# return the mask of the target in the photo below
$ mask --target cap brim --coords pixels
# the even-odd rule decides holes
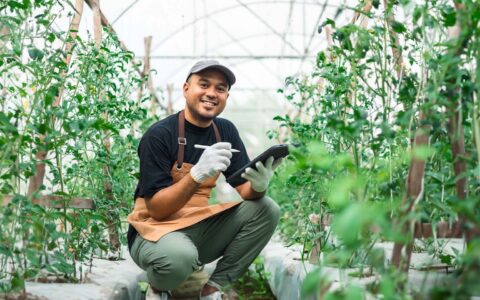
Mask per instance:
[[[208,69],[216,69],[220,71],[225,75],[230,87],[236,82],[236,78],[232,71],[226,67],[222,65],[216,64],[212,64],[214,65],[203,66],[196,69],[192,70],[191,74],[197,73]]]

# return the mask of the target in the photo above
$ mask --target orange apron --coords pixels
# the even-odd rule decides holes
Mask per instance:
[[[140,197],[136,199],[133,212],[128,215],[127,220],[144,239],[154,242],[159,240],[163,236],[173,231],[188,227],[205,219],[228,209],[241,203],[241,201],[230,202],[213,205],[209,205],[208,202],[210,197],[211,191],[215,186],[219,175],[217,175],[200,184],[199,188],[186,204],[178,211],[166,218],[161,220],[157,220],[151,217],[146,206],[145,199]],[[173,181],[172,185],[181,180],[184,176],[188,176],[193,164],[183,163],[184,151],[186,143],[184,128],[184,111],[179,113],[179,148],[177,161],[173,166],[171,170],[171,174]],[[221,141],[220,135],[218,129],[213,122],[213,126],[217,142]]]

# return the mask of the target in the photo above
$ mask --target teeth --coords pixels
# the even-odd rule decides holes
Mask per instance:
[[[209,105],[214,106],[216,105],[216,103],[207,101],[202,101],[200,102],[205,103]]]

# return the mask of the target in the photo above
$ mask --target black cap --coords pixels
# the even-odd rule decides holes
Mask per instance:
[[[203,61],[198,61],[190,70],[188,74],[187,79],[193,74],[198,73],[204,70],[209,69],[216,69],[222,72],[225,76],[228,82],[230,88],[236,81],[236,79],[234,74],[230,69],[225,66],[221,64],[216,60],[201,60]]]

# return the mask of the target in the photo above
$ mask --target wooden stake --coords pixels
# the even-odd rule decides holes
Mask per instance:
[[[100,10],[99,4],[100,5],[98,0],[92,1],[93,8],[92,9],[93,14],[94,36],[95,43],[98,48],[101,46],[102,36],[102,26]]]
[[[355,24],[360,18],[362,18],[360,25],[364,28],[366,27],[366,23],[363,22],[368,22],[366,18],[364,16],[362,19],[363,14],[362,15],[361,17],[360,13],[361,12],[355,11],[354,15],[352,19],[351,24]],[[365,3],[364,7],[362,9],[363,12],[366,13],[370,12],[372,8],[373,4],[372,5],[372,0],[367,0]]]
[[[116,35],[117,35],[115,31],[111,25],[108,20],[102,12],[99,5],[97,0],[84,0],[87,4],[92,10],[93,12],[94,7],[98,7],[98,13],[97,18],[99,15],[100,19],[100,23],[110,32]],[[130,52],[123,42],[119,40],[121,48],[126,51]],[[139,73],[138,74],[142,75],[140,69],[135,66],[134,65],[135,70]]]
[[[149,92],[150,96],[150,112],[153,117],[156,115],[157,107],[157,102],[154,95],[152,76],[150,68],[150,56],[152,40],[152,36],[149,36],[144,38],[145,55],[144,56],[144,76],[147,76],[147,88]]]
[[[167,84],[167,108],[166,110],[168,115],[174,114],[173,113],[173,84]]]
[[[462,109],[462,102],[460,94],[459,87],[456,87],[447,91],[450,98],[450,104],[447,108],[447,111],[449,118],[447,126],[451,145],[453,160],[453,166],[455,177],[456,192],[458,200],[462,201],[467,198],[467,188],[468,186],[466,173],[467,171],[467,167],[465,159],[465,144]],[[459,46],[453,55],[460,55],[463,51],[469,37],[461,37],[461,30],[462,30],[459,18],[457,17],[456,25],[448,30],[450,40],[456,40],[463,38],[466,40],[458,41]],[[460,215],[459,217],[461,225],[459,229],[463,231],[465,235],[466,242],[469,243],[474,237],[475,228],[471,231],[464,226],[468,219],[464,215]],[[457,12],[465,9],[464,5],[462,4],[455,3],[455,5]],[[453,85],[456,83],[452,80],[449,84]],[[457,16],[461,16],[458,12]]]
[[[388,14],[387,15],[386,20],[389,32],[389,35],[392,41],[392,50],[393,58],[395,65],[394,65],[397,75],[397,79],[401,80],[400,79],[402,76],[403,71],[404,67],[403,57],[402,53],[402,49],[398,35],[395,31],[392,30],[392,25],[395,20],[393,14],[394,13],[390,13]],[[384,0],[384,6],[386,12],[388,8],[388,0]]]
[[[43,183],[45,175],[45,163],[43,162],[46,158],[48,153],[44,140],[45,140],[44,134],[39,136],[40,142],[35,157],[37,162],[36,167],[36,172],[29,180],[27,195],[32,195]],[[75,5],[75,13],[69,27],[69,40],[66,41],[65,46],[66,56],[64,60],[68,70],[72,55],[72,50],[74,46],[83,10],[83,0],[76,0]],[[61,88],[53,104],[54,107],[58,107],[61,103],[63,92],[63,88]],[[67,71],[62,71],[60,77],[65,78]],[[53,117],[53,125],[55,122],[55,117]],[[34,204],[37,200],[33,200]]]
[[[83,13],[84,1],[82,0],[76,0],[75,5],[75,13],[69,27],[69,40],[66,41],[65,47],[66,57],[64,61],[67,66],[67,71],[62,71],[61,78],[65,77],[72,58],[72,51],[75,44],[81,19]],[[63,88],[61,88],[57,97],[53,105],[54,107],[58,107],[61,103],[62,98],[63,94]]]
[[[403,210],[400,217],[407,217],[414,209],[423,196],[425,164],[425,159],[419,158],[414,155],[411,162],[406,184],[406,193],[403,199]],[[392,256],[391,263],[404,272],[408,272],[413,245],[414,224],[414,220],[408,219],[405,223],[400,224],[402,228],[401,233],[411,238],[407,244],[400,242],[395,242]],[[425,114],[421,111],[419,120],[420,126],[416,131],[412,148],[412,155],[415,150],[421,147],[426,147],[429,143],[430,125],[423,124],[426,120]]]
[[[117,251],[120,247],[119,234],[115,223],[119,222],[118,215],[114,211],[115,208],[112,203],[114,199],[113,190],[111,166],[109,164],[109,159],[111,152],[111,146],[110,137],[107,130],[104,135],[103,142],[107,157],[107,163],[101,167],[105,176],[104,187],[104,195],[109,203],[109,212],[107,212],[107,224],[109,235],[109,242],[112,250]],[[100,9],[100,4],[99,0],[93,0],[91,2],[93,13],[94,37],[96,46],[100,49],[102,40],[102,17]],[[103,101],[103,96],[102,98],[103,91],[99,91],[99,101]],[[104,112],[103,118],[108,122],[108,113]]]
[[[449,113],[448,128],[453,156],[454,162],[454,171],[456,178],[456,191],[458,199],[462,200],[467,198],[467,178],[463,175],[466,171],[466,164],[464,158],[465,154],[464,135],[462,120],[461,98],[459,100],[459,93],[458,89],[450,89],[449,92],[451,99],[451,104],[447,108],[447,113]],[[408,204],[405,215],[412,211],[414,207],[421,197],[423,192],[423,176],[424,172],[425,162],[419,161],[412,161],[407,182],[407,192],[410,199],[409,205],[405,200],[403,204]],[[395,243],[391,262],[404,271],[408,271],[413,244],[412,241],[406,248],[407,255],[406,259],[401,259],[402,249],[405,246],[401,243]],[[457,22],[455,26],[449,30],[449,36],[451,40],[462,38],[457,44],[458,46],[451,51],[450,55],[458,56],[462,53],[470,37],[467,35],[461,36],[461,31],[459,18],[457,18]],[[428,140],[428,135],[422,137],[424,134],[416,135],[413,145],[413,149],[418,145],[426,145]],[[408,220],[404,227],[404,232],[412,236],[413,226],[412,221]],[[465,234],[467,243],[478,230],[466,230]],[[466,219],[462,214],[459,218],[459,223],[464,224]],[[465,8],[462,4],[455,4],[457,11]],[[455,226],[454,229],[461,230],[463,226]],[[456,231],[452,235],[459,235]],[[456,84],[453,81],[449,84]],[[422,184],[419,186],[420,181]]]
[[[153,82],[150,65],[150,54],[151,50],[152,36],[144,37],[145,56],[144,54],[144,66],[143,70],[141,74],[142,82],[137,95],[138,100],[140,101],[143,93],[144,87],[144,81],[146,75],[147,77],[147,83],[146,83],[149,94],[150,102],[150,113],[154,118],[157,113],[157,107],[159,107],[163,110],[168,110],[165,106],[161,104],[156,94],[153,86]]]

